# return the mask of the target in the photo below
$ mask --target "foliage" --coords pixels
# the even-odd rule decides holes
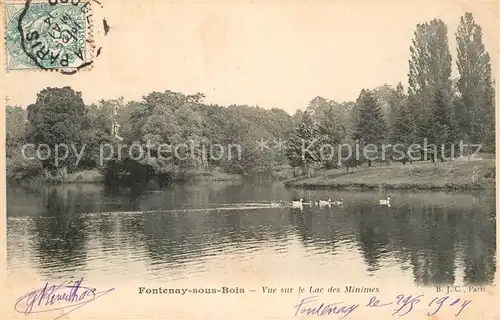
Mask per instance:
[[[310,175],[310,164],[319,160],[318,147],[318,135],[319,131],[318,124],[313,115],[313,111],[310,108],[304,112],[297,112],[295,116],[295,126],[293,132],[290,134],[287,146],[287,156],[293,168],[302,164],[305,175]]]
[[[417,142],[417,129],[415,121],[417,117],[417,112],[415,109],[415,103],[409,99],[400,105],[400,109],[395,121],[393,132],[392,139],[394,143],[401,144],[407,148],[410,145]]]
[[[41,162],[35,159],[31,160],[26,159],[21,156],[20,152],[13,152],[11,156],[6,159],[6,172],[7,180],[11,181],[24,182],[31,182],[37,179],[41,174],[43,170],[43,166]]]
[[[6,156],[11,157],[17,149],[21,147],[25,140],[26,136],[26,132],[27,126],[26,127],[27,117],[26,112],[20,107],[7,106],[6,109]]]
[[[457,86],[460,96],[458,107],[459,121],[460,128],[470,139],[474,143],[482,143],[494,148],[495,140],[495,107],[494,88],[492,76],[490,56],[486,51],[482,39],[482,28],[475,22],[471,13],[466,13],[461,19],[456,33],[457,47],[457,64],[459,75]]]
[[[359,115],[352,138],[356,140],[361,140],[368,144],[379,144],[384,141],[387,135],[387,129],[384,118],[382,109],[373,93],[368,90],[363,89],[360,94],[357,100],[357,108]]]
[[[100,147],[104,144],[115,145],[119,142],[126,147],[119,153],[115,147],[114,160],[105,166],[107,181],[131,182],[130,173],[146,180],[150,175],[174,179],[183,178],[191,172],[221,171],[247,176],[272,176],[280,166],[302,167],[304,175],[310,176],[313,167],[334,168],[341,165],[348,169],[366,161],[361,157],[347,159],[347,150],[339,147],[349,145],[353,151],[357,143],[380,145],[384,143],[401,144],[406,148],[414,143],[422,144],[425,137],[429,143],[448,145],[462,139],[494,147],[494,93],[490,57],[483,44],[481,28],[468,12],[461,18],[456,34],[459,79],[451,79],[452,58],[448,46],[448,30],[443,21],[436,19],[417,25],[411,41],[407,93],[402,83],[381,85],[372,89],[362,89],[356,101],[339,102],[319,96],[312,99],[303,111],[299,110],[292,116],[280,108],[264,109],[258,106],[240,105],[221,106],[204,102],[205,95],[201,93],[187,94],[170,90],[149,93],[137,101],[125,102],[123,98],[99,101],[95,104],[85,105],[81,94],[68,87],[43,89],[38,95],[36,101],[25,109],[9,106],[6,110],[6,144],[9,176],[24,180],[23,171],[27,176],[51,174],[58,179],[68,179],[76,171],[100,168]],[[85,145],[83,157],[78,164],[73,153],[57,167],[53,155],[39,162],[20,158],[20,148],[24,143],[47,144],[53,149],[58,143],[72,145],[79,150]],[[130,152],[131,145],[142,147],[148,153],[140,157],[137,151]],[[438,147],[439,151],[450,153],[451,147]]]
[[[430,119],[426,116],[432,114],[433,103],[435,95],[438,91],[445,90],[451,93],[451,62],[452,58],[448,48],[447,28],[443,21],[439,19],[434,19],[427,23],[418,24],[416,28],[410,49],[409,74],[408,75],[409,93],[412,102],[417,111],[417,118],[416,119],[419,138],[424,139],[427,133],[427,125]]]
[[[451,98],[449,92],[444,88],[435,93],[433,103],[433,107],[429,115],[429,119],[433,119],[433,122],[428,122],[429,126],[426,126],[428,141],[439,146],[445,145],[453,141],[453,140],[456,135],[456,124],[452,108]]]
[[[84,124],[86,121],[86,108],[80,93],[76,92],[69,87],[59,88],[51,88],[50,87],[41,91],[37,96],[36,102],[27,108],[29,125],[28,126],[27,141],[36,145],[45,144],[49,146],[53,151],[57,145],[64,144],[68,146],[73,146],[79,149],[84,144],[83,133]],[[55,162],[54,151],[46,155],[47,160],[42,160],[43,167],[51,170],[59,167]],[[71,152],[69,157],[61,163],[61,166],[74,168],[76,160],[74,155]]]

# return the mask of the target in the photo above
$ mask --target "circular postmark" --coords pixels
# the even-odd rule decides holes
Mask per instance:
[[[7,28],[7,33],[14,37],[14,41],[7,41],[8,52],[19,59],[25,65],[45,70],[56,70],[66,74],[72,74],[83,68],[92,64],[92,51],[94,47],[91,40],[91,6],[89,1],[73,0],[51,0],[39,1],[27,0],[22,11],[11,20]]]

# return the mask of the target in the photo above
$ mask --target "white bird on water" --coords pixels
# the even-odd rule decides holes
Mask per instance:
[[[343,199],[338,200],[340,201],[336,200],[332,202],[334,203],[331,204],[338,205],[339,206],[343,204]]]
[[[292,201],[292,207],[294,208],[298,208],[302,210],[303,206],[303,200],[302,198],[298,201]]]
[[[270,204],[272,208],[277,208],[283,205],[283,200],[279,200],[278,202],[272,201],[274,202],[270,202],[272,203]]]
[[[379,205],[384,205],[388,207],[390,207],[391,206],[390,201],[391,198],[389,197],[386,199],[379,200]]]
[[[328,199],[328,201],[320,200],[319,200],[318,204],[320,207],[324,207],[326,206],[330,207],[331,205],[331,199]]]

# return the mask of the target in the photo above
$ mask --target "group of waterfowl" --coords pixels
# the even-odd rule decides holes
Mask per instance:
[[[313,201],[305,202],[302,198],[297,201],[291,201],[291,208],[297,208],[302,210],[304,205],[314,206],[321,207],[331,207],[332,205],[337,206],[343,206],[343,199],[333,201],[330,199],[326,200],[320,200],[312,202]],[[382,206],[391,207],[391,198],[387,197],[386,199],[379,199],[379,205]],[[271,202],[271,207],[276,208],[280,207],[287,206],[287,203],[281,200],[277,202]],[[489,217],[489,221],[496,222],[496,212],[490,212]]]
[[[291,207],[293,208],[297,208],[302,210],[304,205],[314,206],[321,207],[331,207],[332,205],[337,206],[342,206],[343,204],[343,199],[337,200],[332,201],[331,199],[326,200],[320,200],[312,202],[313,201],[306,202],[302,202],[305,201],[301,198],[300,200],[296,201],[291,201]],[[390,201],[391,199],[389,196],[387,199],[383,199],[379,200],[379,205],[390,207],[391,205]],[[284,203],[282,199],[278,202],[273,202],[271,203],[271,207],[280,207],[285,205],[285,201]]]
[[[298,200],[300,201],[292,201],[292,207],[296,208],[300,208],[304,205],[316,206],[321,207],[330,207],[333,205],[339,206],[343,205],[343,199],[337,200],[332,201],[331,199],[326,200],[320,200],[316,201],[313,203],[312,201],[305,203],[304,204],[303,199]]]

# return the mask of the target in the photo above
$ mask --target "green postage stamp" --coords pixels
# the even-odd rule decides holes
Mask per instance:
[[[92,64],[94,46],[92,40],[92,17],[91,5],[90,1],[72,0],[40,0],[36,1],[28,0],[22,3],[18,1],[5,3],[5,13],[6,32],[5,36],[6,50],[6,67],[8,71],[25,69],[58,71],[71,74]]]

